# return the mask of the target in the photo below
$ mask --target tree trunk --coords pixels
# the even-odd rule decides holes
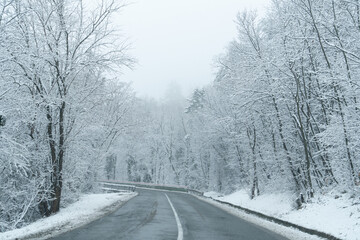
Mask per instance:
[[[247,129],[247,133],[249,141],[249,144],[252,151],[252,156],[253,174],[253,182],[251,192],[251,199],[253,199],[257,194],[257,197],[260,193],[258,183],[257,163],[256,154],[256,149],[255,151],[256,145],[256,130],[254,126],[253,129]],[[252,136],[252,140],[251,138]]]
[[[65,119],[64,118],[66,103],[63,101],[60,107],[59,116],[59,151],[57,163],[56,179],[55,192],[55,198],[52,204],[52,213],[55,213],[59,211],[60,207],[62,188],[63,183],[62,180],[62,172],[63,164],[65,149],[64,143],[65,143],[65,129],[64,123]]]

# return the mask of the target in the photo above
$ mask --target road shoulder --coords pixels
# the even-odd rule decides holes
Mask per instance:
[[[4,240],[25,239],[47,239],[83,226],[114,212],[115,211],[128,201],[137,195],[137,193],[130,192],[126,193],[90,194],[84,195],[76,202],[63,209],[58,213],[52,216],[45,218],[39,220],[22,228],[0,233],[0,239]]]
[[[246,213],[245,212],[227,205],[217,202],[214,200],[207,198],[198,196],[194,196],[196,197],[200,200],[204,201],[225,211],[240,218],[271,231],[281,235],[289,239],[315,240],[318,240],[323,239],[322,238],[301,232],[301,231],[288,227],[283,226],[260,218],[250,214]]]

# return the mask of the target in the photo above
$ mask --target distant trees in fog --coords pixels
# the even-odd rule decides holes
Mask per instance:
[[[141,142],[134,141],[138,148],[131,164],[145,162],[154,183],[175,183],[198,189],[228,192],[241,188],[247,188],[252,198],[264,192],[275,191],[292,191],[297,196],[303,195],[305,200],[312,197],[315,192],[324,191],[336,187],[348,191],[354,191],[359,184],[360,161],[359,150],[359,120],[360,114],[359,110],[360,48],[360,3],[356,0],[351,1],[333,0],[310,1],[274,0],[266,17],[260,20],[254,12],[243,12],[238,14],[236,22],[238,32],[237,39],[230,43],[226,52],[217,59],[217,77],[210,86],[196,90],[186,104],[180,101],[176,103],[152,104],[147,102],[142,108],[148,112],[142,131],[145,140]]]

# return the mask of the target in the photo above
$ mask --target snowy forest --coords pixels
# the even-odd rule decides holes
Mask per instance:
[[[159,101],[137,97],[130,84],[120,80],[127,77],[120,74],[122,68],[133,66],[135,61],[127,52],[128,45],[112,27],[111,17],[124,7],[115,1],[104,1],[97,7],[84,6],[80,0],[1,0],[0,8],[0,232],[20,227],[36,219],[56,213],[61,205],[74,200],[80,193],[93,191],[98,180],[105,179],[186,186],[191,189],[228,193],[245,188],[252,198],[267,192],[292,192],[299,204],[309,201],[314,195],[337,189],[359,195],[360,175],[360,80],[360,0],[273,0],[265,17],[259,18],[254,11],[240,12],[235,18],[237,34],[215,61],[216,76],[208,86],[195,90],[190,97],[183,97],[176,86],[171,86],[163,100]]]

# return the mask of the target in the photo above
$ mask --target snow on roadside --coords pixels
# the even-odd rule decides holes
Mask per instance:
[[[205,192],[204,195],[205,197],[217,199],[217,198],[225,196],[222,194],[218,193],[214,191],[209,191],[211,192]]]
[[[248,194],[245,190],[241,190],[226,196],[218,196],[213,192],[204,194],[207,196],[209,195],[213,198],[256,211],[299,225],[312,229],[328,233],[342,239],[351,240],[360,240],[360,200],[353,198],[346,194],[339,195],[333,194],[315,196],[311,203],[306,204],[302,209],[296,210],[294,206],[294,196],[285,193],[273,194],[267,194],[261,195],[252,200],[251,201]]]
[[[137,195],[137,193],[107,193],[105,194],[90,194],[84,195],[76,202],[60,210],[60,212],[50,217],[44,218],[22,228],[0,233],[0,240],[26,239],[44,239],[55,236],[73,229],[87,224],[111,212],[124,203]]]
[[[236,216],[261,227],[267,229],[271,231],[279,234],[289,239],[294,240],[322,240],[322,238],[321,238],[301,232],[296,229],[291,228],[287,227],[271,222],[250,214],[245,213],[245,212],[227,205],[225,205],[215,201],[208,198],[198,197],[198,198],[224,210]]]
[[[269,215],[274,217],[281,218],[281,216],[285,215],[295,209],[293,205],[294,201],[294,196],[285,193],[271,194],[266,194],[258,196],[255,199],[251,200],[247,191],[245,190],[241,190],[225,196],[214,197],[212,198],[227,202],[253,210]]]

